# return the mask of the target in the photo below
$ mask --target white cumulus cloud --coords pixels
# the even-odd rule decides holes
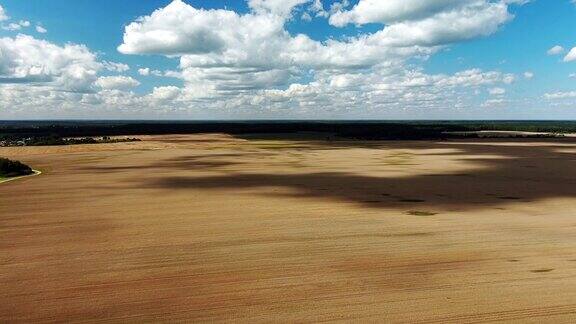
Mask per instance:
[[[68,91],[85,91],[97,77],[97,73],[101,68],[101,64],[97,62],[96,55],[83,45],[69,44],[59,46],[44,40],[39,40],[27,35],[19,35],[14,38],[6,37],[0,39],[0,83],[26,83],[39,82]]]
[[[139,70],[138,68],[138,73],[143,76],[147,76],[150,75],[150,68],[140,68]]]
[[[562,54],[565,50],[562,46],[558,45],[557,45],[555,46],[554,46],[547,51],[547,54],[552,56],[554,55],[558,55]]]
[[[7,25],[2,25],[1,29],[2,28],[4,30],[13,31],[17,31],[23,29],[21,28],[26,28],[30,26],[32,24],[28,21],[24,20],[20,20],[20,21],[12,23],[10,23]]]
[[[388,24],[404,21],[426,18],[439,13],[458,9],[464,6],[479,1],[473,0],[390,0],[385,1],[379,0],[360,0],[358,4],[348,11],[338,11],[330,17],[330,23],[336,26],[343,26],[350,23],[359,24],[377,23]]]
[[[42,26],[41,25],[37,25],[35,28],[37,32],[43,34],[48,32],[48,30]]]
[[[296,6],[306,3],[310,2],[310,0],[248,0],[248,4],[250,8],[257,12],[262,13],[270,13],[285,16],[289,15]]]
[[[285,26],[295,8],[303,4],[311,12],[320,13],[324,11],[322,4],[316,1],[298,0],[248,0],[251,12],[242,14],[229,10],[209,10],[196,8],[179,0],[175,0],[167,6],[154,11],[151,15],[139,18],[125,28],[123,43],[117,48],[124,54],[157,54],[180,58],[180,73],[174,75],[184,79],[186,86],[202,97],[238,94],[270,88],[284,87],[297,82],[311,70],[317,77],[324,72],[338,75],[358,70],[366,71],[399,68],[403,66],[405,61],[414,57],[426,57],[436,52],[441,46],[494,33],[503,24],[513,17],[508,11],[509,1],[488,1],[478,0],[408,1],[404,7],[399,0],[390,1],[389,6],[397,13],[387,13],[393,23],[384,26],[377,32],[340,40],[317,41],[304,34],[290,35]],[[361,1],[359,5],[381,6],[385,2]],[[334,15],[343,14],[342,7],[332,11]],[[512,83],[514,78],[509,76],[502,81]]]
[[[376,1],[361,0],[354,7],[347,1],[338,1],[325,8],[321,0],[245,0],[248,12],[237,12],[226,9],[202,9],[178,0],[126,25],[119,52],[131,55],[162,55],[178,62],[178,68],[169,70],[140,67],[137,71],[138,75],[177,78],[182,86],[158,86],[145,95],[132,90],[141,83],[132,77],[122,75],[102,76],[111,72],[121,74],[131,69],[127,64],[100,60],[85,46],[72,44],[60,45],[22,35],[0,40],[0,106],[11,107],[10,113],[25,110],[40,113],[56,108],[60,116],[76,116],[86,109],[109,116],[124,114],[150,117],[168,115],[175,117],[182,115],[199,117],[249,118],[262,113],[268,117],[335,118],[354,110],[355,115],[370,118],[378,114],[406,112],[449,111],[481,106],[482,93],[511,85],[518,77],[510,73],[469,69],[450,74],[426,74],[421,62],[454,43],[490,35],[513,18],[509,9],[513,2],[521,5],[522,1],[492,0],[398,0]],[[355,36],[338,38],[314,39],[307,34],[288,32],[287,24],[305,14],[311,19],[327,19],[336,26],[376,23],[379,27],[370,32],[359,31]]]
[[[104,68],[109,71],[114,72],[118,72],[120,73],[125,72],[130,70],[130,66],[126,64],[122,63],[113,62],[107,61],[103,61],[102,63]]]
[[[163,87],[155,87],[152,92],[150,96],[153,98],[151,99],[163,101],[176,99],[181,93],[181,89],[175,86],[167,86]]]
[[[4,8],[0,5],[0,21],[5,21],[9,19],[9,17],[6,12]]]
[[[108,76],[104,77],[101,77],[94,83],[98,86],[103,89],[112,90],[112,89],[121,90],[125,90],[133,88],[139,86],[140,82],[130,77],[126,76]]]
[[[495,87],[497,88],[492,88],[488,90],[490,95],[497,96],[504,95],[506,92],[507,91],[503,88]]]
[[[545,96],[545,98],[554,100],[555,99],[561,99],[576,98],[576,91],[566,91],[568,92],[563,92],[547,93],[543,96]]]
[[[576,60],[576,46],[569,51],[569,53],[563,58],[564,62],[571,62]]]

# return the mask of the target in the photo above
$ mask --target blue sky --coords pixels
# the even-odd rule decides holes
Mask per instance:
[[[576,11],[576,4],[569,0],[381,0],[330,1],[312,0],[185,0],[152,0],[144,1],[122,0],[0,0],[0,119],[72,118],[95,119],[119,118],[136,119],[500,119],[576,119],[576,49]]]

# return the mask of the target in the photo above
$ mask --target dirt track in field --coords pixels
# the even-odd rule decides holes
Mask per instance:
[[[80,146],[33,148],[0,148],[0,156],[20,160],[42,171],[43,175],[0,184],[0,322],[96,321],[129,322],[297,322],[344,321],[414,323],[471,323],[497,321],[576,323],[576,143],[570,140],[446,142],[320,142],[236,139],[225,135],[143,137],[144,142]]]

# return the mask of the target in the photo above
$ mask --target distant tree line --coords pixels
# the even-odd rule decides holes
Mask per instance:
[[[576,122],[484,122],[482,123],[466,123],[458,126],[465,131],[500,131],[523,132],[546,133],[559,134],[576,133]]]
[[[122,121],[75,121],[57,122],[44,121],[40,122],[0,122],[0,134],[21,140],[28,137],[27,145],[61,145],[98,143],[114,141],[113,139],[98,141],[92,137],[179,134],[222,133],[233,135],[273,134],[322,133],[327,138],[348,138],[370,140],[419,140],[457,138],[462,137],[449,134],[455,132],[500,131],[535,132],[558,134],[576,133],[576,122],[570,121],[395,121],[391,122],[383,121],[212,121],[171,121],[159,122],[136,121],[132,122]],[[526,137],[548,137],[543,135],[526,135]],[[513,137],[524,137],[520,135]]]
[[[411,140],[426,139],[442,139],[447,137],[445,131],[455,131],[463,129],[450,125],[433,125],[414,123],[356,122],[330,122],[312,121],[294,122],[290,121],[264,122],[257,121],[251,122],[233,121],[235,122],[136,122],[112,122],[108,124],[100,122],[71,122],[50,124],[46,121],[38,124],[23,123],[3,127],[0,123],[0,134],[21,138],[30,138],[29,144],[46,142],[48,137],[56,145],[62,145],[65,138],[104,136],[123,136],[183,134],[222,133],[233,135],[268,134],[321,133],[334,138],[339,137],[359,139],[369,139],[380,140],[385,139],[396,140],[407,139]]]
[[[0,146],[8,147],[19,146],[49,146],[70,145],[91,144],[114,143],[129,142],[140,141],[140,139],[134,138],[112,138],[108,136],[98,137],[65,138],[56,135],[42,136],[35,136],[16,134],[11,135],[5,135],[0,138]]]
[[[5,178],[15,177],[29,175],[35,172],[28,166],[18,161],[14,161],[4,158],[0,158],[0,177]]]

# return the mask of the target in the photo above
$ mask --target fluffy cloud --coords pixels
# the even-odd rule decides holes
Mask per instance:
[[[509,102],[506,99],[502,98],[493,98],[485,101],[482,105],[482,107],[487,108],[493,108],[500,107]]]
[[[229,10],[210,10],[196,8],[179,0],[175,1],[125,26],[123,41],[118,48],[121,53],[135,55],[163,55],[179,61],[178,71],[160,71],[145,67],[138,69],[138,74],[180,78],[183,86],[155,87],[149,94],[138,94],[131,90],[141,84],[129,76],[101,76],[100,72],[106,70],[120,74],[130,67],[121,63],[97,61],[97,57],[84,46],[71,44],[60,46],[28,36],[0,39],[0,75],[5,84],[0,89],[0,105],[38,111],[43,107],[57,107],[62,115],[73,117],[87,108],[110,117],[128,113],[133,117],[146,112],[149,118],[162,114],[201,117],[250,118],[264,112],[267,117],[335,118],[352,110],[358,109],[354,116],[370,118],[377,114],[407,111],[456,110],[480,106],[476,96],[490,89],[500,88],[515,81],[516,76],[500,72],[471,69],[451,74],[426,74],[418,66],[420,62],[453,43],[491,34],[513,17],[508,11],[511,1],[451,0],[360,1],[357,6],[350,8],[346,1],[336,2],[326,11],[320,0],[247,0],[249,12],[240,13]],[[377,32],[360,33],[353,37],[316,40],[304,34],[290,34],[285,27],[291,19],[299,19],[294,13],[306,13],[311,17],[329,18],[334,25],[376,23],[381,25]],[[362,5],[380,6],[378,10],[360,10]],[[25,82],[35,83],[35,87],[24,87]]]
[[[21,21],[14,22],[4,25],[0,25],[0,29],[6,30],[9,31],[19,31],[32,25],[30,21],[26,20],[19,20]],[[7,14],[4,8],[0,5],[0,22],[10,20],[10,18]],[[39,24],[34,27],[37,32],[42,34],[47,33],[47,29],[46,29]]]
[[[164,77],[178,78],[182,78],[182,77],[180,73],[175,71],[167,71],[163,72],[158,70],[153,70],[149,68],[140,68],[139,70],[138,68],[138,73],[143,76],[147,76],[151,75],[159,77],[165,76]]]
[[[138,68],[138,73],[143,76],[148,76],[150,73],[150,68],[140,68],[139,70]]]
[[[489,94],[495,96],[500,96],[505,94],[506,92],[507,91],[503,88],[495,87],[497,88],[492,88],[488,90]]]
[[[361,0],[358,4],[348,11],[338,11],[330,17],[330,24],[341,27],[351,23],[358,24],[377,23],[389,25],[378,34],[382,44],[394,46],[435,46],[489,35],[493,33],[503,24],[513,17],[508,11],[508,1],[497,2],[478,0],[393,0],[386,1],[372,0]]]
[[[420,20],[412,21],[405,21],[392,24],[377,34],[383,44],[391,46],[437,46],[471,39],[482,36],[487,36],[497,31],[499,27],[511,19],[513,17],[509,14],[507,5],[503,3],[474,2],[473,5],[460,7],[458,9],[442,12]]]
[[[67,44],[62,47],[43,40],[39,40],[27,35],[19,35],[14,38],[6,37],[0,39],[0,83],[44,83],[57,89],[68,91],[86,91],[97,78],[97,74],[102,65],[96,60],[96,55],[83,45]]]
[[[427,0],[390,0],[386,1],[376,0],[360,0],[358,4],[348,11],[339,11],[330,17],[330,23],[336,26],[343,26],[350,23],[358,24],[377,23],[389,24],[391,23],[426,18],[442,12],[451,11],[478,1],[472,0],[437,0],[433,1]]]
[[[9,19],[9,18],[4,8],[0,5],[0,21],[5,21]]]
[[[551,100],[557,99],[561,99],[576,98],[576,91],[569,91],[567,92],[563,92],[547,93],[543,96],[547,99],[553,99]]]
[[[235,12],[224,10],[203,10],[192,7],[179,0],[175,0],[166,7],[158,10],[149,16],[143,17],[127,26],[124,35],[124,43],[117,49],[123,54],[162,54],[166,55],[195,54],[218,52],[222,50],[227,39],[236,37],[235,24],[242,24],[241,19]],[[263,25],[258,25],[256,21],[251,27],[257,29],[267,30],[271,26]]]
[[[554,46],[547,51],[547,54],[552,56],[553,55],[558,55],[562,54],[565,50],[562,46],[558,45],[557,45],[555,46]]]
[[[472,110],[479,105],[473,101],[480,89],[502,85],[507,75],[494,71],[469,70],[450,75],[429,75],[417,70],[400,69],[396,71],[382,70],[365,73],[360,71],[338,74],[327,72],[319,73],[312,82],[304,83],[293,82],[285,89],[256,89],[248,91],[223,91],[220,96],[205,95],[199,87],[156,87],[149,95],[138,95],[127,89],[103,89],[99,91],[86,93],[55,92],[43,87],[22,87],[18,85],[7,85],[0,88],[0,106],[14,107],[8,111],[1,112],[3,116],[24,111],[35,116],[77,118],[89,113],[93,117],[103,116],[107,118],[179,118],[239,118],[243,119],[265,116],[269,118],[346,118],[351,112],[358,118],[396,117],[403,118],[441,113],[451,115],[458,111]]]
[[[415,57],[425,58],[439,50],[444,45],[493,33],[503,24],[512,18],[508,11],[509,1],[449,0],[435,1],[362,1],[352,10],[358,18],[361,12],[378,12],[378,17],[354,22],[377,21],[382,23],[393,22],[375,33],[339,40],[316,41],[303,34],[292,35],[286,31],[285,25],[294,9],[301,5],[307,5],[310,12],[326,15],[321,2],[304,0],[248,0],[251,13],[241,14],[227,10],[212,10],[198,9],[179,0],[175,0],[171,4],[135,21],[126,27],[123,42],[118,49],[124,54],[157,54],[180,58],[180,77],[185,81],[189,96],[199,98],[219,96],[243,95],[247,92],[273,88],[283,88],[297,83],[310,72],[318,78],[323,72],[339,76],[362,70],[364,74],[393,69],[403,65],[406,60]],[[333,6],[331,21],[338,20],[338,15],[344,15],[343,7]],[[509,83],[515,79],[509,76],[503,81]],[[376,10],[371,10],[369,6],[377,6]],[[141,74],[151,73],[142,69]]]
[[[284,28],[286,21],[286,11],[309,1],[295,0],[288,1],[252,0],[248,3],[255,12],[243,15],[227,10],[209,10],[197,9],[179,0],[175,0],[170,5],[136,21],[126,27],[123,44],[119,45],[119,51],[126,54],[198,55],[198,65],[231,65],[243,59],[248,65],[259,57],[264,61],[278,63],[279,60],[301,64],[319,56],[324,59],[332,53],[339,55],[349,52],[353,56],[375,56],[385,59],[388,53],[401,51],[390,47],[437,46],[491,34],[512,17],[508,12],[508,3],[501,2],[449,0],[435,1],[410,0],[410,6],[401,5],[399,0],[385,2],[361,1],[358,7],[366,3],[370,6],[376,6],[390,15],[394,14],[384,10],[390,6],[402,8],[411,12],[395,13],[397,22],[385,27],[380,31],[371,35],[364,35],[344,42],[330,41],[323,43],[317,42],[304,35],[290,36]],[[407,15],[421,19],[405,21],[399,19]],[[331,21],[337,20],[342,11],[331,16]],[[404,50],[410,55],[417,50]]]
[[[248,4],[255,12],[260,13],[270,13],[283,16],[287,16],[290,15],[294,8],[299,5],[310,2],[310,0],[248,0]]]
[[[24,20],[21,20],[18,22],[11,23],[7,25],[3,25],[1,28],[4,30],[13,31],[17,31],[23,29],[21,28],[26,28],[30,26],[32,24],[28,21]]]
[[[507,84],[514,82],[515,76],[511,74],[505,74],[493,71],[485,72],[479,69],[472,69],[464,71],[458,72],[451,76],[439,75],[438,80],[440,85],[458,86],[469,87],[476,87],[486,85],[491,85],[500,83]]]
[[[105,77],[101,77],[94,83],[98,86],[103,89],[112,90],[112,89],[121,90],[125,90],[133,88],[139,86],[140,82],[130,77],[124,76],[109,76]]]
[[[569,52],[564,58],[564,62],[571,62],[576,60],[576,47],[573,47]]]
[[[42,26],[41,25],[37,25],[35,28],[37,32],[43,34],[48,32],[48,30]]]
[[[120,73],[125,72],[130,70],[130,66],[126,64],[122,63],[112,62],[107,61],[103,61],[102,63],[104,68],[109,71],[114,72],[118,72]]]
[[[167,86],[163,87],[155,87],[150,95],[150,96],[153,100],[162,101],[168,101],[176,99],[181,93],[181,89],[177,87],[173,86]]]

